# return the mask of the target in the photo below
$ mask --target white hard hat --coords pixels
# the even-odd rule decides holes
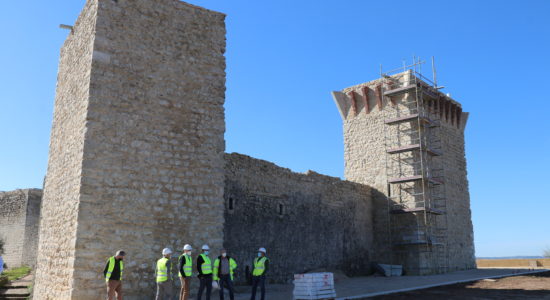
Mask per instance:
[[[205,245],[202,246],[202,250],[210,250],[209,246],[205,244]]]
[[[162,250],[162,254],[165,255],[167,255],[172,254],[172,250],[169,248],[165,248]]]
[[[187,244],[185,246],[184,244],[183,250],[187,250],[191,251],[192,249],[191,245]]]
[[[261,248],[260,247],[258,251],[261,252],[266,253],[266,249],[262,247]]]

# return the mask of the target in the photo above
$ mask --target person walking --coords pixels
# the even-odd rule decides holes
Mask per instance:
[[[156,296],[155,300],[172,300],[172,281],[171,262],[170,260],[172,252],[170,248],[163,248],[162,253],[163,257],[158,260],[156,264],[155,273],[157,288]]]
[[[224,287],[228,288],[230,300],[234,300],[234,290],[233,285],[234,271],[237,267],[235,260],[227,255],[227,251],[225,249],[221,249],[221,255],[214,261],[213,276],[213,280],[219,280],[219,289],[220,300],[224,300]]]
[[[257,287],[260,286],[261,292],[261,300],[265,300],[265,276],[268,270],[269,264],[269,260],[266,256],[266,249],[262,247],[258,251],[258,257],[255,258],[253,263],[252,282],[252,289],[251,300],[255,300]]]
[[[178,268],[179,272],[179,276],[181,284],[181,287],[179,300],[188,300],[190,292],[190,281],[192,274],[192,259],[191,257],[192,249],[191,245],[187,244],[183,247],[183,252],[179,259]]]
[[[206,288],[206,297],[205,295],[206,300],[210,300],[211,293],[212,289],[212,268],[211,261],[208,255],[209,253],[209,245],[202,245],[202,253],[198,256],[197,261],[197,269],[199,273],[198,278],[199,276],[200,284],[198,294],[198,300],[201,300],[204,289]]]
[[[106,265],[104,269],[104,277],[106,281],[107,291],[107,300],[115,299],[115,293],[117,300],[122,300],[122,277],[124,265],[123,263],[123,259],[125,255],[125,251],[119,250],[116,254],[108,259]]]

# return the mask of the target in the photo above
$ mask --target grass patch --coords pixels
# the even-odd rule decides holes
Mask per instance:
[[[6,270],[2,273],[2,276],[7,276],[9,281],[13,281],[21,278],[29,274],[31,270],[29,267],[25,266],[17,268]]]

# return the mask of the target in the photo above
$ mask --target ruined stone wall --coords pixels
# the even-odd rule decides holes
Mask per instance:
[[[103,269],[106,259],[119,249],[125,249],[125,299],[152,299],[155,285],[154,264],[165,246],[179,251],[186,242],[195,245],[209,243],[214,249],[222,247],[223,235],[224,140],[225,46],[224,15],[175,0],[135,1],[89,0],[62,50],[45,195],[38,270],[34,295],[35,299],[99,299],[104,292]]]
[[[3,259],[8,268],[18,267],[24,265],[34,267],[36,259],[37,246],[40,211],[40,205],[42,193],[40,189],[27,189],[7,192],[0,192],[0,237],[4,242],[4,252]]]
[[[349,275],[364,275],[369,273],[373,255],[372,242],[373,238],[372,217],[373,210],[371,202],[370,187],[311,172],[305,174],[297,173],[269,162],[238,154],[226,154],[226,166],[224,247],[236,258],[239,265],[237,282],[246,282],[246,270],[252,268],[252,261],[256,256],[259,247],[265,247],[272,266],[268,277],[271,282],[291,282],[293,274],[305,272],[320,268],[342,270]]]
[[[403,263],[407,265],[421,267],[426,264],[426,257],[422,254],[413,250],[409,253],[402,254],[397,260],[389,255],[391,248],[387,199],[388,188],[386,172],[386,163],[390,163],[387,159],[385,148],[385,127],[384,120],[389,111],[394,109],[388,97],[378,97],[377,88],[383,81],[376,80],[354,86],[333,94],[343,120],[345,156],[345,176],[347,180],[362,183],[372,187],[374,213],[373,221],[375,233],[374,239],[375,251],[374,260],[387,263]],[[447,243],[448,271],[475,268],[473,238],[464,148],[464,128],[466,121],[467,113],[463,113],[460,125],[456,125],[447,120],[441,121],[442,139],[442,164],[445,171],[444,175],[447,209]],[[394,99],[397,105],[403,100],[402,96]],[[364,97],[364,92],[368,90],[368,97]]]

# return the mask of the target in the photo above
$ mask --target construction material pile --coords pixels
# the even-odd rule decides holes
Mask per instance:
[[[326,273],[318,273],[296,274],[294,276],[294,286],[293,297],[295,300],[326,299],[333,299],[337,296],[334,287],[334,278],[333,273],[324,272]]]

